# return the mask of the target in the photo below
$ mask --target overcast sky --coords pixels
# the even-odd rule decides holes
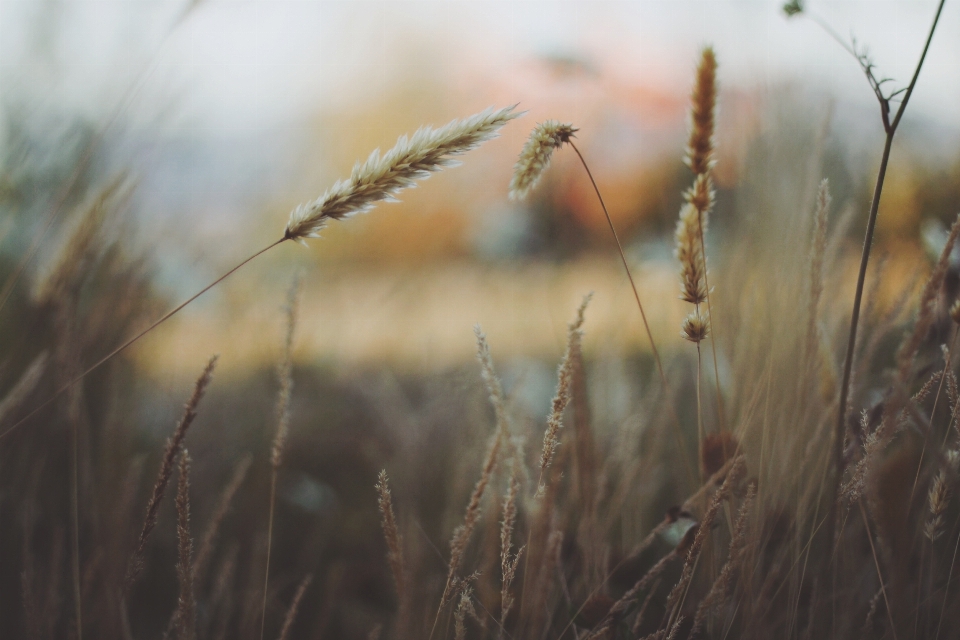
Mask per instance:
[[[846,100],[869,102],[872,98],[855,62],[810,19],[785,19],[777,2],[762,0],[638,0],[597,2],[433,1],[203,0],[175,27],[176,18],[188,2],[163,0],[0,0],[0,93],[30,86],[35,98],[80,104],[94,110],[116,102],[137,77],[140,86],[130,111],[146,122],[231,134],[274,126],[315,111],[319,105],[345,105],[374,96],[397,78],[426,65],[441,70],[447,77],[508,74],[533,56],[568,56],[641,83],[685,91],[698,46],[711,42],[717,49],[724,84],[749,86],[788,79],[811,82]],[[915,64],[937,4],[934,0],[880,0],[826,2],[813,0],[807,5],[845,37],[853,34],[869,48],[881,73],[905,85]],[[948,1],[914,99],[914,111],[956,129],[960,89],[960,4]],[[43,54],[44,43],[55,43],[54,54]]]

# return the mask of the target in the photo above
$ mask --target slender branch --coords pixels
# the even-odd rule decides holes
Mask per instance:
[[[909,86],[892,123],[887,123],[886,110],[884,114],[884,121],[886,136],[881,162],[870,210],[861,259],[851,321],[840,394],[834,446],[835,472],[834,492],[829,517],[828,535],[833,536],[835,531],[836,513],[836,497],[842,480],[845,464],[843,452],[848,395],[862,298],[867,268],[878,212],[881,195],[895,133],[918,78],[938,22],[945,0],[940,0],[937,11],[930,29],[924,48]]]
[[[4,439],[37,413],[69,389],[75,384],[132,345],[208,291],[254,259],[290,238],[285,236],[250,256],[179,305],[167,313],[148,327],[119,346],[61,387],[46,400],[10,427],[0,434],[0,440]]]
[[[892,129],[895,131],[900,121],[914,89],[926,57],[940,16],[946,0],[940,0],[935,16],[924,47],[913,76],[907,88],[904,96],[899,108],[891,125]]]

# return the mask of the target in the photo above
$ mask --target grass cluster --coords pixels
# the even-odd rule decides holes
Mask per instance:
[[[91,194],[58,257],[27,295],[16,284],[25,266],[11,265],[2,305],[28,316],[39,339],[11,350],[7,388],[0,405],[0,473],[4,518],[0,543],[8,552],[0,573],[7,629],[21,637],[174,638],[354,637],[443,639],[834,638],[949,638],[960,630],[960,508],[952,498],[960,471],[960,394],[954,353],[960,324],[957,217],[931,269],[891,307],[881,300],[887,265],[869,259],[892,142],[924,62],[902,92],[885,93],[868,58],[851,47],[881,105],[886,140],[853,292],[842,238],[853,217],[833,215],[829,182],[793,174],[796,189],[744,198],[723,242],[736,244],[714,272],[708,266],[708,220],[717,208],[715,139],[719,66],[712,48],[701,51],[691,94],[689,139],[683,158],[691,173],[674,232],[679,295],[691,308],[671,342],[655,337],[647,324],[646,301],[577,140],[577,126],[550,120],[535,127],[517,163],[509,195],[520,200],[535,190],[553,155],[569,146],[582,162],[628,278],[653,358],[635,362],[635,372],[610,373],[584,350],[583,335],[590,330],[590,295],[573,311],[548,413],[542,425],[524,413],[497,371],[496,345],[476,326],[478,367],[470,381],[489,406],[463,413],[424,410],[393,435],[392,450],[375,456],[386,468],[370,469],[359,419],[336,429],[323,423],[330,412],[307,400],[321,383],[293,366],[301,282],[290,287],[276,375],[257,392],[273,412],[246,456],[220,434],[194,435],[210,400],[218,358],[210,357],[161,451],[145,454],[124,423],[128,373],[119,354],[253,258],[288,240],[313,239],[328,224],[371,209],[476,147],[520,115],[513,106],[419,131],[382,155],[377,151],[317,200],[294,210],[283,236],[153,322],[129,297],[146,293],[142,262],[125,253],[113,220],[130,198],[122,179]],[[279,500],[311,489],[292,478],[307,460],[323,460],[344,502],[308,527]],[[603,404],[617,383],[631,389],[629,415],[613,419]],[[746,160],[760,178],[781,157],[767,149]],[[229,467],[197,476],[205,458],[222,449]],[[374,393],[364,383],[341,395]],[[403,423],[395,402],[386,421]],[[803,15],[803,3],[791,2],[787,14]],[[304,431],[318,422],[327,439]],[[424,425],[444,424],[443,439]],[[325,551],[318,540],[338,540]]]

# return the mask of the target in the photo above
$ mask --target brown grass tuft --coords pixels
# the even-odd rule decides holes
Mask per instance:
[[[378,505],[381,515],[381,523],[388,550],[387,557],[393,574],[398,596],[402,609],[404,600],[406,584],[404,561],[402,549],[403,543],[397,524],[392,503],[391,493],[389,488],[386,470],[381,470],[378,477],[378,481],[375,486],[378,493]]]
[[[173,470],[174,461],[181,448],[187,432],[197,414],[197,408],[211,380],[218,356],[213,356],[196,382],[192,396],[185,405],[184,412],[172,436],[168,441],[154,488],[147,507],[147,512],[135,551],[129,561],[123,589],[127,593],[142,572],[147,541],[156,523],[160,505],[162,501]]]

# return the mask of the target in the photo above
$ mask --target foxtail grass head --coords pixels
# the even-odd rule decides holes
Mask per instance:
[[[514,106],[497,110],[489,109],[464,120],[454,120],[439,129],[424,126],[409,138],[402,136],[394,147],[381,156],[379,150],[374,150],[365,162],[356,164],[349,178],[337,182],[317,200],[297,206],[291,213],[283,238],[303,242],[304,238],[317,237],[329,220],[340,220],[355,214],[368,211],[381,201],[393,201],[398,191],[415,186],[416,181],[425,179],[433,172],[457,164],[453,158],[464,153],[497,136],[500,128],[511,120],[522,115]]]
[[[709,331],[709,322],[698,313],[694,312],[685,317],[681,327],[681,336],[688,341],[695,343],[699,343],[708,337]]]
[[[708,46],[703,48],[697,68],[695,85],[691,96],[690,135],[686,152],[685,162],[696,175],[706,174],[712,166],[713,161],[715,118],[717,91],[716,77],[717,63],[713,48]]]
[[[553,120],[548,120],[535,127],[521,152],[514,169],[514,173],[509,189],[510,198],[514,200],[522,200],[536,185],[549,164],[552,153],[570,140],[578,129],[569,124],[563,123]]]

